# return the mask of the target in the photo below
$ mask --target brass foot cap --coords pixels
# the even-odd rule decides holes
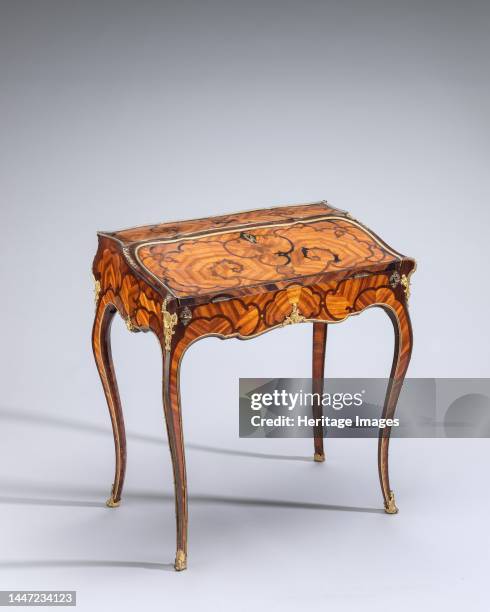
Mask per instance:
[[[120,500],[116,502],[112,496],[106,501],[106,506],[109,507],[114,508],[119,506],[120,504]]]
[[[176,557],[174,567],[176,571],[182,571],[186,569],[187,567],[187,562],[186,553],[182,550],[178,550],[176,554]]]
[[[325,454],[323,453],[315,453],[314,456],[314,461],[317,462],[324,462],[325,460]]]
[[[398,513],[398,509],[395,502],[395,499],[393,491],[390,491],[390,493],[388,501],[385,501],[385,512],[389,514],[394,514]]]

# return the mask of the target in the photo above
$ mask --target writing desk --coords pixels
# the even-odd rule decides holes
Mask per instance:
[[[107,506],[114,507],[120,504],[126,465],[126,442],[123,415],[111,356],[110,325],[117,310],[130,331],[152,331],[159,339],[163,356],[163,403],[174,475],[177,530],[176,570],[185,570],[187,562],[187,491],[179,380],[182,357],[189,346],[202,337],[249,339],[275,328],[293,324],[313,322],[313,366],[314,392],[322,392],[325,350],[328,324],[337,323],[374,306],[384,309],[393,323],[395,334],[394,357],[382,417],[392,419],[411,355],[412,333],[407,305],[410,275],[415,270],[415,261],[398,253],[348,213],[322,202],[257,210],[200,219],[137,227],[120,231],[98,233],[99,244],[93,265],[96,311],[92,337],[93,350],[112,420],[116,457],[115,478]],[[390,431],[388,427],[380,432],[378,451],[379,475],[386,513],[397,513],[388,473],[388,450]],[[324,461],[322,428],[314,430],[314,460]],[[312,415],[320,418],[322,409],[316,404]]]

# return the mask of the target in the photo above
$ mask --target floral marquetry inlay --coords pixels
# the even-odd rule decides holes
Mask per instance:
[[[261,283],[273,283],[295,279],[299,277],[349,271],[354,272],[399,261],[400,257],[383,244],[356,222],[342,217],[324,217],[319,219],[252,228],[246,232],[232,231],[218,232],[181,240],[167,241],[163,240],[140,244],[135,251],[137,260],[156,279],[161,281],[178,297],[202,295],[251,286]]]
[[[162,396],[173,468],[176,504],[177,543],[174,567],[180,572],[187,567],[187,493],[183,427],[180,400],[180,372],[182,359],[189,346],[206,337],[250,339],[275,329],[298,323],[311,322],[313,330],[313,380],[323,382],[327,328],[374,306],[383,308],[393,323],[395,334],[395,353],[382,415],[383,420],[392,418],[411,355],[412,334],[407,304],[410,276],[415,268],[415,261],[396,252],[372,232],[353,218],[322,201],[311,204],[252,211],[208,218],[138,227],[116,232],[99,232],[99,244],[93,265],[96,311],[92,334],[93,352],[105,394],[112,423],[116,456],[114,480],[107,505],[114,509],[120,504],[126,468],[126,440],[123,414],[111,354],[110,331],[113,318],[118,311],[130,331],[150,331],[157,336],[163,355]],[[378,468],[385,511],[391,514],[398,512],[388,478],[388,444],[391,427],[379,432]],[[314,425],[314,457],[317,462],[324,461],[323,431]],[[313,417],[321,416],[321,406],[313,407]],[[135,371],[134,384],[141,384],[141,379]],[[289,344],[285,349],[289,352],[297,349]]]

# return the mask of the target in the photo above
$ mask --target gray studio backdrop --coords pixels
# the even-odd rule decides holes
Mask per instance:
[[[296,1],[13,2],[0,1],[0,166],[1,248],[0,269],[2,340],[0,344],[2,457],[0,484],[6,492],[10,483],[20,498],[41,496],[45,481],[64,498],[63,485],[74,495],[84,477],[93,502],[104,500],[113,479],[113,454],[108,415],[89,345],[93,308],[91,262],[97,246],[96,232],[161,221],[205,216],[258,207],[323,199],[350,211],[400,251],[417,259],[410,308],[414,329],[414,350],[409,374],[414,377],[489,377],[488,268],[489,182],[489,6],[488,2]],[[197,446],[270,452],[272,441],[238,439],[238,377],[309,377],[312,327],[300,324],[247,342],[207,339],[191,347],[182,365],[182,389],[186,440]],[[120,319],[113,325],[113,351],[130,434],[165,439],[160,395],[161,363],[157,341],[149,335],[129,335]],[[329,330],[326,376],[384,377],[389,371],[393,347],[393,327],[384,313],[373,309]],[[167,450],[163,445],[154,468],[143,447],[130,442],[127,489],[136,488],[151,470],[147,488],[172,490]],[[226,464],[197,480],[197,459],[189,458],[190,486],[206,488],[219,473],[217,489],[227,490]],[[33,539],[18,554],[14,541],[5,558],[77,557],[77,552],[45,552]],[[311,440],[281,440],[281,453],[310,456]],[[4,504],[5,520],[19,539],[21,530],[16,508]],[[164,507],[170,543],[161,554],[169,562],[173,543],[173,519],[169,504]],[[72,581],[48,579],[39,585],[67,588],[82,582],[83,567]],[[124,558],[124,552],[114,547],[109,557]],[[37,515],[36,528],[42,529],[45,515]],[[488,446],[481,446],[481,456],[488,460]]]

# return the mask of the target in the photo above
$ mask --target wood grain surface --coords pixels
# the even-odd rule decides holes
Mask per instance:
[[[399,254],[366,228],[324,202],[265,210],[192,221],[148,226],[110,233],[99,233],[99,244],[93,267],[96,290],[96,311],[92,336],[93,352],[108,404],[114,435],[116,458],[115,478],[108,504],[115,507],[121,499],[126,463],[126,444],[123,416],[110,350],[110,324],[118,311],[130,331],[152,331],[159,339],[163,360],[163,404],[174,475],[177,533],[175,569],[185,569],[187,561],[187,485],[179,383],[182,358],[186,350],[199,339],[210,336],[245,339],[294,323],[313,323],[313,378],[322,385],[327,325],[340,322],[371,307],[380,307],[387,312],[394,326],[395,342],[394,358],[383,413],[388,418],[393,415],[411,355],[412,333],[407,304],[409,278],[415,267],[414,260]],[[389,429],[384,429],[379,439],[378,460],[380,481],[386,512],[395,512],[389,481],[388,462]],[[322,431],[314,430],[316,460],[323,456]],[[321,414],[321,407],[315,407],[314,414]]]
[[[265,208],[211,217],[189,220],[161,223],[126,229],[114,232],[107,232],[106,234],[126,245],[154,239],[178,239],[192,235],[230,228],[236,228],[245,229],[251,225],[292,221],[311,218],[327,214],[344,215],[348,213],[331,206],[326,200],[312,203],[289,206],[279,206],[271,208]]]

